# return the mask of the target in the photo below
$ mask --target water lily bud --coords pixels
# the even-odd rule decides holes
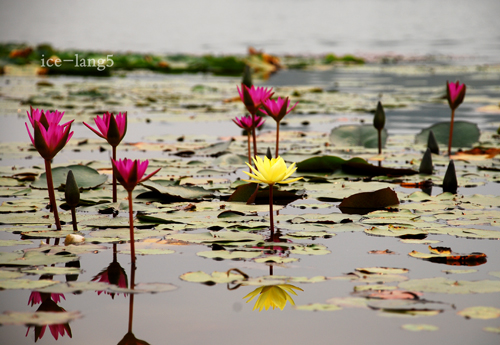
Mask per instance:
[[[66,203],[72,208],[76,207],[78,204],[80,200],[80,191],[73,173],[72,170],[69,170],[66,181],[65,194]]]
[[[270,160],[273,158],[272,155],[270,147],[267,148],[266,157]]]
[[[384,128],[385,122],[385,112],[382,105],[380,101],[379,101],[377,105],[377,107],[374,118],[373,123],[374,127],[379,131],[380,131]]]
[[[443,192],[449,192],[455,194],[457,193],[458,183],[455,170],[454,161],[450,160],[449,164],[446,171],[443,181],[442,188],[443,186]]]
[[[419,169],[419,173],[422,174],[432,174],[433,172],[433,167],[431,149],[427,148],[422,159]]]
[[[81,243],[85,242],[85,238],[83,236],[75,234],[68,234],[65,239],[64,244],[67,245]]]
[[[252,80],[251,70],[250,66],[246,65],[245,64],[243,75],[242,84],[243,84],[250,88],[253,85]]]
[[[450,108],[453,110],[457,108],[463,102],[466,91],[466,85],[464,84],[460,84],[458,80],[456,83],[450,83],[447,81],[446,97],[448,101]]]
[[[430,130],[429,133],[427,145],[427,146],[430,150],[432,152],[430,153],[439,154],[439,147],[436,139],[434,134],[432,130]]]

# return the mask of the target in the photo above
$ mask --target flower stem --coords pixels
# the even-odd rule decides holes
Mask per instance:
[[[130,191],[128,192],[129,206],[129,214],[130,234],[130,240],[131,256],[132,266],[135,267],[135,259],[136,261],[135,254],[135,245],[134,234],[133,215],[133,211],[132,192]]]
[[[256,127],[252,128],[253,148],[254,152],[254,157],[258,156],[257,155],[257,150],[256,133]],[[252,123],[255,123],[255,114],[252,114]]]
[[[61,230],[61,226],[58,214],[58,210],[57,208],[54,189],[53,182],[51,167],[51,163],[50,160],[46,159],[45,162],[46,177],[50,203],[50,206],[54,215],[55,222],[57,230]]]
[[[273,184],[270,184],[269,187],[269,199],[270,217],[270,223],[271,239],[274,239],[274,226],[273,207]]]
[[[380,155],[382,152],[382,136],[381,129],[379,129],[378,132],[378,154]]]
[[[448,149],[448,156],[451,156],[451,152],[452,140],[453,131],[454,119],[455,109],[452,109],[451,117],[450,128],[449,138]]]
[[[248,130],[247,132],[247,136],[248,152],[248,164],[251,165],[252,165],[251,152],[251,134]],[[248,171],[252,172],[251,169]]]
[[[74,231],[78,231],[76,215],[76,212],[75,207],[71,207],[71,211],[72,219],[73,229]]]
[[[113,168],[112,176],[113,192],[112,190],[113,203],[116,203],[117,201],[117,182],[114,169]],[[112,150],[113,160],[116,161],[116,146],[112,146]]]
[[[279,134],[280,124],[281,123],[277,122],[276,139],[276,147],[275,158],[278,158],[279,146]]]

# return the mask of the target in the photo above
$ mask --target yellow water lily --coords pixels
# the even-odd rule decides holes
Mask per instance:
[[[258,156],[253,159],[256,169],[247,163],[253,173],[254,174],[244,171],[243,172],[253,179],[251,180],[243,180],[249,182],[265,183],[272,186],[276,183],[280,183],[285,184],[295,182],[303,177],[288,179],[296,170],[295,163],[292,163],[289,168],[280,156],[270,159],[267,157],[262,158]]]
[[[292,305],[296,305],[289,294],[297,295],[293,289],[303,291],[302,289],[292,285],[288,284],[279,284],[277,285],[261,286],[256,289],[244,297],[243,299],[250,297],[251,298],[245,302],[247,303],[254,299],[257,296],[259,296],[254,306],[253,310],[259,309],[259,312],[265,308],[267,311],[271,306],[273,310],[277,307],[283,310],[288,300]]]

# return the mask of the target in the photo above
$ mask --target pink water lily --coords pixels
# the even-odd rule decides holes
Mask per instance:
[[[241,128],[246,129],[244,130],[249,131],[255,128],[259,128],[260,127],[264,124],[265,120],[261,117],[256,115],[254,119],[252,116],[246,115],[247,116],[238,117],[240,118],[236,117],[232,121]]]
[[[272,88],[268,88],[260,87],[255,88],[253,85],[250,88],[243,84],[241,84],[241,89],[237,86],[238,91],[241,101],[243,102],[250,114],[255,115],[257,111],[261,106],[264,101],[268,99],[273,96]]]
[[[57,229],[61,231],[61,226],[58,214],[54,191],[51,168],[51,161],[59,151],[63,148],[73,135],[71,131],[71,125],[74,120],[68,122],[62,125],[58,125],[63,113],[57,111],[53,112],[48,112],[45,114],[37,109],[35,111],[31,108],[32,112],[28,116],[33,126],[34,132],[33,137],[27,123],[25,123],[28,133],[32,143],[45,161],[46,178],[51,208],[54,215],[55,224]]]
[[[253,134],[256,129],[263,125],[265,121],[262,117],[256,115],[254,116],[247,115],[239,118],[237,117],[232,121],[241,128],[245,129],[247,133],[248,156],[248,161],[251,165],[252,160],[251,159],[251,144],[250,146],[252,132]]]
[[[288,97],[283,99],[279,96],[277,100],[269,99],[265,100],[262,104],[263,109],[261,111],[271,117],[275,120],[277,124],[276,137],[276,142],[275,157],[278,157],[279,153],[279,132],[280,124],[281,120],[297,106],[298,102],[294,104],[290,109],[290,101]]]
[[[112,113],[107,112],[101,116],[103,117],[97,116],[93,119],[98,129],[97,131],[85,122],[83,124],[100,137],[106,140],[112,146],[112,156],[113,160],[116,160],[116,148],[125,136],[127,129],[127,112],[121,113],[121,112],[116,116]],[[113,202],[117,202],[116,174],[113,170],[112,183],[112,194]]]
[[[446,96],[451,110],[451,114],[450,129],[448,145],[448,154],[450,157],[451,153],[453,131],[454,119],[455,111],[463,101],[465,96],[466,90],[466,84],[460,84],[458,80],[456,83],[449,83],[447,80],[447,92]]]
[[[159,171],[161,169],[158,169],[145,177],[143,177],[149,163],[148,159],[142,162],[139,160],[131,160],[126,158],[122,160],[117,160],[111,159],[113,170],[118,180],[128,192],[129,212],[130,241],[132,264],[135,268],[135,245],[134,236],[132,191],[138,183],[146,181]]]
[[[116,176],[121,185],[129,192],[133,191],[133,190],[138,183],[148,180],[150,178],[162,168],[160,168],[143,178],[142,178],[148,166],[149,162],[148,159],[142,162],[139,160],[132,160],[126,158],[122,160],[117,160],[111,159],[113,169],[116,173]]]
[[[60,112],[56,110],[52,112],[48,111],[44,111],[40,109],[34,109],[30,105],[30,110],[27,114],[31,124],[34,129],[35,125],[35,121],[41,122],[46,129],[49,124],[58,124],[62,118],[65,112]]]
[[[463,102],[466,90],[466,85],[464,84],[460,84],[458,80],[454,83],[449,83],[447,80],[447,99],[451,109],[453,110],[457,108]]]
[[[262,105],[263,102],[273,96],[272,88],[268,89],[263,87],[258,87],[256,88],[252,85],[250,88],[243,84],[241,84],[241,90],[237,85],[237,89],[241,100],[245,106],[252,116],[254,122],[256,121],[255,119],[257,112]],[[251,131],[251,134],[253,141],[254,157],[257,153],[256,132],[254,127]]]
[[[47,129],[41,122],[35,120],[33,125],[34,129],[34,136],[32,136],[27,123],[25,124],[31,140],[33,144],[41,156],[47,160],[51,160],[63,148],[73,135],[73,132],[70,132],[73,120],[63,125],[61,125],[54,123],[50,123]]]
[[[289,113],[297,106],[298,102],[294,104],[291,108],[288,108],[290,104],[290,101],[288,97],[284,99],[278,96],[278,100],[268,99],[262,103],[262,107],[265,109],[261,109],[262,112],[276,120],[276,122],[280,122],[283,118],[283,117]]]
[[[127,112],[121,113],[121,112],[116,116],[112,113],[106,112],[102,117],[96,116],[94,120],[97,127],[99,131],[91,127],[91,126],[84,122],[84,125],[90,129],[96,134],[100,137],[108,141],[111,146],[116,147],[121,141],[125,135],[127,130]]]

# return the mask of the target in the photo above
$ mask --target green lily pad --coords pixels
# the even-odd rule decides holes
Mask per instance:
[[[465,121],[454,121],[452,145],[454,147],[470,147],[475,143],[479,141],[480,133],[477,124]],[[438,143],[442,145],[448,145],[450,128],[450,121],[445,122],[441,122],[424,129],[418,134],[416,136],[415,140],[417,144],[426,144],[429,136],[429,131],[432,130]]]
[[[23,245],[29,245],[33,244],[33,242],[28,240],[0,240],[0,247],[14,246]]]
[[[83,317],[79,311],[66,312],[17,312],[7,311],[0,315],[0,324],[5,325],[32,325],[36,326],[55,325],[65,324],[71,321]]]
[[[173,200],[174,201],[199,200],[200,199],[211,196],[211,192],[201,187],[191,186],[165,186],[155,183],[151,181],[146,181],[140,184],[161,196],[161,197]],[[144,194],[138,196],[138,198],[144,197]]]
[[[78,260],[77,256],[72,254],[64,255],[48,255],[44,253],[38,252],[26,252],[25,254],[17,252],[11,253],[0,252],[0,265],[28,266],[40,266],[44,265],[49,266],[53,264],[70,262]]]
[[[108,176],[99,174],[97,171],[89,167],[81,165],[69,165],[71,166],[53,168],[52,171],[54,188],[64,190],[68,172],[70,169],[73,173],[78,186],[82,189],[90,189],[95,188],[107,181]],[[42,189],[47,189],[46,173],[42,173],[36,181],[32,183],[32,187]]]
[[[19,278],[25,276],[25,274],[20,272],[10,271],[0,270],[0,280],[4,280],[11,279]]]
[[[267,256],[269,257],[259,258],[254,260],[255,262],[262,263],[274,263],[281,264],[293,262],[300,260],[297,258],[291,258],[276,256]]]
[[[324,255],[332,253],[330,252],[332,251],[328,250],[326,246],[322,245],[310,244],[312,245],[298,246],[294,247],[291,251],[292,254],[307,255]]]
[[[185,281],[197,283],[202,283],[206,284],[211,285],[218,283],[230,283],[234,281],[244,279],[244,276],[236,273],[232,271],[228,274],[225,272],[219,272],[215,271],[211,275],[201,271],[191,272],[185,273],[180,276],[180,279]]]
[[[457,312],[457,314],[463,316],[468,319],[472,318],[475,319],[488,319],[499,318],[500,316],[500,309],[493,307],[478,306],[474,307],[470,307],[463,310]]]
[[[364,159],[356,157],[348,160],[335,156],[318,156],[316,157],[309,158],[296,164],[297,168],[297,172],[333,172],[341,168],[343,163],[352,162],[368,164]]]
[[[60,275],[75,274],[79,274],[83,271],[79,268],[69,267],[39,267],[36,269],[22,269],[22,272],[25,273],[41,275]]]
[[[313,303],[315,304],[302,305],[298,305],[294,306],[294,309],[298,310],[307,311],[335,311],[340,310],[343,308],[342,307],[335,305],[331,304],[327,304]]]
[[[136,255],[159,255],[172,254],[176,252],[174,250],[166,249],[137,249],[136,247],[135,251]],[[131,254],[131,250],[122,250],[118,253],[125,254]]]
[[[260,252],[242,251],[238,251],[216,250],[214,251],[209,251],[197,252],[197,256],[213,259],[220,259],[224,260],[225,259],[230,260],[251,259],[260,256],[261,254]]]
[[[26,289],[31,290],[38,289],[53,285],[59,283],[58,281],[46,280],[45,279],[41,280],[17,279],[11,279],[7,280],[0,280],[0,289],[4,290],[11,289]]]
[[[420,331],[436,331],[440,329],[436,326],[427,324],[405,324],[401,326],[404,330],[411,331],[415,331],[413,332]]]
[[[334,128],[331,132],[329,137],[331,145],[338,146],[361,146],[367,148],[378,148],[378,132],[372,125],[364,124],[362,125],[345,125]],[[382,139],[382,146],[385,146],[388,137],[386,128],[381,131]]]
[[[500,292],[500,281],[492,280],[470,281],[459,281],[447,279],[443,277],[432,278],[414,279],[399,283],[399,288],[410,291],[431,292],[438,293],[459,294],[482,293],[487,293]]]

